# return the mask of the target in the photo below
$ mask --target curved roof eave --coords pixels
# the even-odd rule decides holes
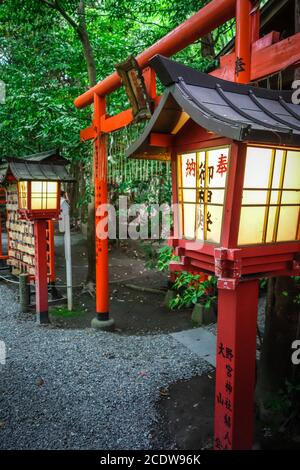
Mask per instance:
[[[186,112],[193,121],[200,126],[206,129],[222,136],[231,138],[235,140],[242,140],[243,138],[242,132],[248,128],[246,124],[243,128],[241,125],[233,124],[229,124],[216,118],[212,119],[211,115],[205,115],[204,113],[200,113],[198,108],[194,105],[192,101],[185,97],[178,84],[174,84],[166,90],[161,99],[159,104],[145,129],[141,135],[126,151],[126,156],[132,158],[146,156],[149,154],[153,154],[166,153],[169,149],[161,147],[150,147],[149,138],[152,131],[159,132],[155,127],[158,120],[164,112],[166,104],[172,96],[180,108],[180,112]],[[174,126],[172,122],[168,131],[170,134]],[[226,135],[225,132],[227,128]]]

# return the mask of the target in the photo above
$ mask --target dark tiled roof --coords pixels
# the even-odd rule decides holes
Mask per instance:
[[[150,61],[163,85],[167,87],[159,105],[142,135],[127,151],[128,156],[140,156],[146,153],[160,153],[167,149],[159,148],[150,148],[149,143],[150,132],[171,133],[183,110],[200,126],[219,135],[239,141],[249,141],[269,144],[300,145],[300,106],[292,103],[292,92],[271,90],[230,82],[205,74],[164,57],[157,55]]]
[[[60,156],[60,152],[58,148],[54,149],[52,149],[47,151],[33,154],[23,157],[21,158],[27,161],[32,161],[37,162],[44,161],[48,159],[53,160],[54,158],[57,159],[65,160],[64,158]]]
[[[9,173],[11,173],[15,177],[17,181],[23,180],[50,181],[74,181],[73,177],[69,175],[65,167],[68,162],[65,158],[61,157],[58,150],[49,150],[51,151],[30,155],[22,158],[10,157],[1,160],[0,165],[0,183],[4,181]]]

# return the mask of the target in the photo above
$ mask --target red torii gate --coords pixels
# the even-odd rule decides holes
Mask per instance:
[[[221,78],[242,83],[246,83],[257,80],[296,64],[300,62],[300,52],[299,48],[300,32],[277,43],[279,37],[272,32],[259,40],[259,10],[252,11],[252,0],[212,0],[211,2],[183,23],[138,56],[137,61],[143,72],[148,93],[156,106],[160,100],[156,93],[156,80],[154,71],[148,67],[149,60],[158,53],[167,56],[171,56],[205,35],[223,23],[236,16],[236,29],[235,52],[221,57],[221,67],[211,73]],[[94,150],[95,207],[107,203],[107,184],[106,177],[107,165],[105,135],[128,125],[133,121],[133,114],[130,108],[114,116],[108,116],[106,112],[105,97],[123,85],[118,74],[115,72],[75,99],[75,107],[83,108],[94,103],[94,113],[92,125],[80,132],[81,140],[88,140],[95,139]],[[96,312],[99,320],[107,321],[109,317],[108,262],[108,241],[96,238]],[[244,70],[235,75],[236,59],[242,57]],[[100,219],[96,214],[96,226]]]
[[[260,39],[259,34],[260,25],[259,16],[259,9],[255,9],[251,0],[212,0],[211,2],[163,38],[135,58],[143,72],[146,86],[150,97],[156,107],[160,99],[156,92],[156,79],[154,71],[148,66],[149,61],[154,55],[159,54],[169,57],[210,32],[217,27],[235,16],[236,25],[235,52],[222,57],[220,61],[220,68],[211,73],[221,78],[242,83],[258,80],[291,66],[300,65],[299,33],[279,42],[277,33],[271,33]],[[133,114],[132,109],[128,109],[114,116],[108,116],[106,110],[105,97],[120,87],[122,83],[118,74],[115,72],[74,100],[75,104],[79,109],[94,104],[94,113],[92,125],[81,131],[81,140],[94,140],[94,163],[95,207],[107,203],[107,173],[106,134],[119,129],[133,122]],[[112,326],[113,320],[109,318],[108,259],[108,239],[101,240],[96,236],[96,318],[93,326],[108,328]],[[96,225],[103,219],[95,213]]]

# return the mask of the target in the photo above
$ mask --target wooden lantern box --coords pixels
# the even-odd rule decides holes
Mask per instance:
[[[215,274],[218,279],[218,325],[216,361],[215,435],[214,449],[251,449],[253,433],[253,412],[256,359],[256,327],[258,304],[258,277],[300,275],[300,106],[292,103],[292,93],[262,89],[226,81],[204,74],[160,56],[156,56],[150,62],[166,89],[149,123],[141,136],[128,150],[128,156],[135,158],[170,159],[172,163],[172,182],[174,210],[174,233],[170,242],[181,261],[171,265],[171,271],[196,270]]]
[[[300,274],[300,226],[299,222],[300,190],[300,107],[291,103],[291,92],[279,92],[228,82],[199,72],[157,55],[151,62],[161,81],[167,88],[150,122],[139,139],[129,149],[127,153],[131,158],[168,159],[172,160],[173,203],[179,206],[174,212],[174,235],[170,242],[181,259],[181,263],[172,263],[171,271],[196,270],[213,273],[233,286],[243,276],[287,275]]]
[[[0,165],[0,183],[5,193],[5,197],[6,211],[6,222],[8,251],[7,256],[2,255],[2,257],[12,269],[13,274],[27,273],[32,280],[35,276],[35,252],[34,223],[28,218],[24,218],[20,212],[20,201],[18,191],[18,184],[26,180],[31,181],[43,180],[46,178],[59,178],[59,181],[71,180],[64,167],[66,161],[59,156],[58,149],[32,155],[22,158],[2,158]],[[54,254],[54,226],[52,220],[47,220],[47,264],[48,282],[55,282]]]

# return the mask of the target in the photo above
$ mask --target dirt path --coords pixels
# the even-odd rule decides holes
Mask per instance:
[[[138,334],[156,334],[182,330],[191,328],[191,310],[170,311],[163,306],[164,298],[164,293],[158,294],[133,290],[126,287],[127,282],[139,286],[166,290],[168,278],[167,274],[145,268],[145,261],[137,243],[125,244],[119,248],[111,248],[109,256],[110,298],[110,312],[116,323],[118,333],[127,335]],[[84,314],[69,318],[51,318],[55,325],[65,328],[89,328],[91,321],[95,314],[95,298],[88,293],[83,294],[81,288],[76,288],[74,292],[75,305],[76,309],[84,311]],[[85,242],[79,233],[72,236],[73,280],[74,285],[79,285],[85,282],[87,267]],[[62,243],[63,237],[59,234],[56,238],[56,262],[57,284],[65,284],[64,252]],[[60,289],[61,293],[65,294],[65,289]]]

